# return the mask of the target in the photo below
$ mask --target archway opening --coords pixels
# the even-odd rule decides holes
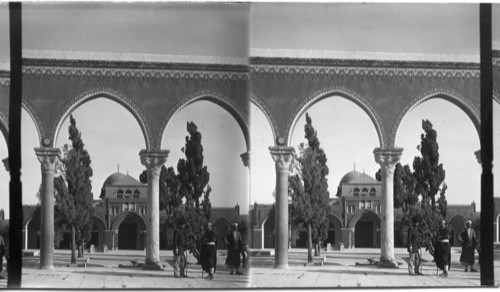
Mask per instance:
[[[144,168],[140,161],[139,151],[145,148],[145,140],[141,129],[137,121],[131,113],[123,106],[117,102],[105,97],[97,97],[97,98],[89,100],[75,108],[71,113],[75,119],[77,128],[81,132],[81,136],[83,141],[92,161],[91,166],[93,170],[92,183],[92,187],[94,199],[98,199],[104,182],[110,175],[117,172],[126,173],[138,180],[140,174]],[[56,140],[56,147],[61,148],[66,144],[71,145],[71,141],[69,139],[68,128],[70,124],[69,113],[68,116],[61,124],[59,132]],[[98,214],[99,216],[104,217],[104,214]]]
[[[264,248],[274,248],[275,246],[275,229],[274,218],[269,218],[265,221],[264,226]]]
[[[437,142],[439,146],[439,162],[443,164],[446,175],[445,181],[447,185],[446,197],[448,205],[470,205],[472,201],[480,202],[480,194],[481,167],[473,153],[480,149],[480,143],[477,131],[469,116],[459,107],[444,98],[436,97],[427,100],[419,104],[407,113],[399,127],[396,139],[396,146],[404,148],[400,162],[403,166],[408,164],[413,171],[412,165],[415,157],[421,157],[421,153],[417,148],[421,140],[421,134],[425,133],[422,127],[422,120],[427,119],[433,124],[433,128],[437,133]]]
[[[40,139],[35,123],[29,113],[23,108],[21,110],[21,154],[22,168],[21,177],[22,185],[23,205],[29,205],[33,206],[40,203],[40,200],[37,196],[41,183],[41,178],[40,163],[35,154],[34,147],[40,147]]]
[[[373,215],[367,212],[365,212],[356,223],[355,228],[355,247],[362,248],[374,248],[379,246],[378,232],[377,230],[379,226],[376,216]]]
[[[201,142],[203,149],[204,160],[202,165],[206,166],[210,176],[208,184],[212,190],[209,198],[213,208],[234,208],[238,203],[241,214],[248,214],[249,202],[248,191],[249,181],[248,168],[244,166],[240,155],[247,152],[244,135],[237,121],[227,110],[211,101],[205,100],[197,100],[178,111],[170,120],[163,134],[162,149],[170,150],[168,159],[165,164],[167,168],[172,167],[177,172],[178,159],[187,159],[182,150],[186,143],[186,137],[190,136],[187,130],[187,122],[194,122],[202,136]]]
[[[260,205],[265,204],[273,204],[276,198],[272,195],[276,186],[276,175],[274,162],[270,154],[269,147],[275,144],[270,123],[260,108],[254,104],[250,102],[250,114],[251,126],[250,130],[251,150],[251,191],[250,200],[251,204],[256,203]]]
[[[123,220],[120,224],[118,230],[118,249],[123,250],[140,250],[144,249],[144,236],[142,231],[146,229],[142,226],[144,225],[140,218],[129,213]]]
[[[218,219],[214,221],[213,226],[214,229],[217,233],[217,249],[223,250],[228,248],[224,242],[224,237],[230,230],[230,224],[228,220],[222,218],[218,218]]]
[[[313,126],[317,132],[317,135],[322,147],[325,152],[329,169],[328,182],[328,190],[332,198],[337,192],[337,187],[342,177],[354,168],[358,171],[362,171],[369,175],[374,177],[379,168],[378,164],[374,161],[373,150],[380,145],[379,140],[375,126],[369,116],[358,104],[341,96],[335,95],[324,98],[318,101],[314,104],[306,111],[311,118]],[[306,123],[306,117],[305,112],[297,121],[292,132],[291,142],[291,146],[297,147],[301,143],[308,144],[305,138],[304,127]],[[342,214],[336,214],[338,217]]]
[[[329,219],[328,236],[327,238],[324,242],[324,246],[327,246],[329,243],[332,247],[336,244],[340,242],[340,236],[341,228],[342,226],[340,221],[335,216],[329,215]]]
[[[465,221],[466,221],[464,217],[457,215],[455,215],[450,219],[449,224],[453,231],[455,238],[465,227]],[[461,246],[460,242],[459,242],[453,238],[453,246]]]

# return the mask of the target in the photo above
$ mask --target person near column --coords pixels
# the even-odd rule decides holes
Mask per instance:
[[[187,277],[186,272],[186,256],[185,254],[187,242],[186,235],[186,224],[183,219],[179,219],[177,223],[177,227],[175,228],[173,237],[174,253],[174,275],[176,278],[183,277]]]
[[[231,231],[227,233],[224,237],[224,242],[226,243],[228,250],[227,256],[225,264],[230,268],[230,275],[233,275],[233,271],[236,270],[236,275],[243,275],[239,270],[240,264],[240,254],[243,247],[243,243],[241,235],[237,230],[238,224],[234,222],[231,227]]]
[[[5,255],[7,259],[6,251],[6,248],[4,240],[2,236],[0,236],[0,273],[3,271],[3,259]],[[5,277],[4,276],[0,274],[0,278],[1,279],[5,279]]]
[[[202,236],[201,240],[202,244],[200,252],[200,257],[199,261],[201,265],[203,270],[209,274],[206,278],[209,279],[214,279],[214,273],[216,268],[217,260],[217,233],[212,229],[212,225],[209,221],[205,226],[205,230]]]
[[[440,223],[440,227],[436,234],[437,240],[436,244],[435,257],[436,264],[439,269],[443,270],[441,276],[448,277],[448,269],[449,249],[450,251],[449,244],[449,230],[446,226],[446,221],[442,220]]]
[[[451,250],[452,246],[454,246],[454,242],[455,234],[454,229],[452,224],[450,222],[449,227],[449,235],[450,233],[449,240],[449,249],[448,266],[448,271],[450,271],[451,267],[451,259],[452,255]]]
[[[477,245],[477,241],[475,233],[471,227],[472,223],[469,219],[465,224],[465,228],[458,234],[458,240],[462,245],[462,252],[460,257],[460,261],[465,267],[465,272],[477,272],[477,270],[473,268],[475,260],[475,250]],[[470,265],[470,270],[468,269]]]
[[[410,275],[423,275],[420,271],[421,260],[420,249],[420,235],[418,231],[418,221],[416,218],[412,218],[410,228],[408,229],[407,240],[407,249],[409,253],[409,257],[408,270]]]

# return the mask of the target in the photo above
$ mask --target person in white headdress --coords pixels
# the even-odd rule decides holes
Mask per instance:
[[[460,261],[465,267],[465,272],[478,272],[474,269],[475,255],[475,250],[477,246],[477,241],[476,236],[474,231],[471,227],[472,223],[470,220],[466,220],[465,227],[458,236],[458,240],[462,245],[462,252],[460,257]],[[470,270],[468,269],[470,265]]]

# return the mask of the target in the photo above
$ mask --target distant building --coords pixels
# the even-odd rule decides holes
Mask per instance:
[[[380,232],[382,216],[381,205],[381,183],[369,175],[353,170],[342,177],[337,188],[337,197],[330,199],[331,212],[329,216],[329,225],[328,236],[323,245],[331,244],[332,246],[342,243],[345,248],[362,247],[380,247],[381,236]],[[249,214],[252,224],[252,233],[253,237],[252,248],[274,248],[274,218],[268,218],[269,211],[273,206],[269,204],[261,205],[255,203],[252,207]],[[474,220],[480,216],[480,212],[476,212],[476,205],[473,201],[472,205],[448,205],[448,210],[446,220],[451,223],[456,234],[464,228],[465,221],[469,219]],[[500,244],[500,198],[495,198],[495,235],[494,240]],[[306,230],[301,230],[297,241],[291,245],[297,247],[306,247]],[[395,246],[402,246],[401,239],[395,235]],[[395,233],[399,232],[398,228],[395,228]]]
[[[91,218],[92,224],[91,239],[87,246],[93,245],[98,250],[103,250],[104,245],[107,249],[143,250],[145,246],[147,214],[147,185],[126,174],[116,172],[108,177],[103,184],[99,201],[95,200],[93,205],[95,212]],[[234,208],[212,208],[212,225],[217,229],[219,237],[218,244],[220,248],[225,248],[222,238],[230,229],[230,223],[246,220],[248,216],[240,214],[240,208],[237,204]],[[40,248],[39,234],[31,222],[31,216],[36,206],[23,206],[24,217],[23,232],[23,249],[36,249]],[[66,232],[59,248],[70,248],[69,232]],[[163,210],[160,214],[160,230],[163,230],[166,215]],[[166,249],[166,242],[160,236],[160,245],[161,249]]]

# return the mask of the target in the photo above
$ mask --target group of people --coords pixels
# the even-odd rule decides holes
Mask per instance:
[[[241,256],[243,256],[243,266],[246,265],[248,255],[246,245],[238,229],[238,223],[232,223],[230,231],[222,238],[227,247],[227,255],[225,263],[230,269],[230,274],[243,275],[240,271],[241,261]],[[197,257],[203,271],[208,273],[207,279],[214,279],[214,274],[217,267],[217,235],[216,231],[212,229],[212,225],[209,221],[205,226],[200,242],[201,246],[199,253]],[[188,241],[186,228],[187,224],[184,222],[180,222],[174,232],[173,240],[174,264],[174,277],[188,277],[186,271],[186,254]]]
[[[445,220],[442,220],[438,229],[434,236],[429,233],[427,234],[428,238],[425,242],[425,247],[433,256],[437,267],[443,271],[442,276],[447,277],[451,264],[451,247],[454,243],[454,234],[453,229],[448,228]],[[465,223],[465,228],[455,237],[462,244],[462,252],[460,257],[460,261],[465,267],[465,272],[478,272],[474,269],[475,257],[475,250],[478,249],[478,242],[474,231],[471,226],[472,222],[468,219]],[[408,270],[410,275],[422,275],[421,268],[421,256],[420,249],[423,244],[421,233],[419,230],[419,223],[417,219],[412,219],[411,225],[408,230],[407,239],[407,247],[410,257],[408,265]]]

